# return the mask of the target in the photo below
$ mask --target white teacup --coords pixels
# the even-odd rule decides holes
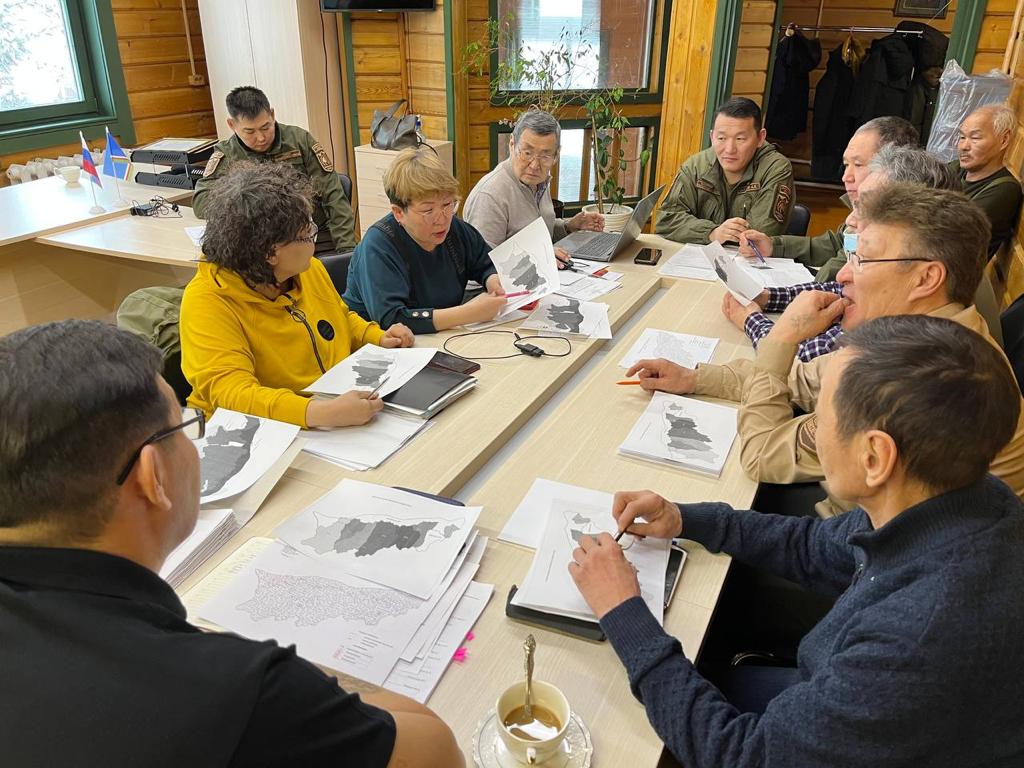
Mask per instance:
[[[532,740],[515,735],[503,724],[508,715],[525,703],[525,681],[515,684],[508,688],[499,696],[495,707],[499,736],[511,755],[520,762],[529,765],[535,765],[547,760],[558,752],[565,738],[571,716],[569,704],[563,693],[552,684],[535,680],[532,685],[532,704],[545,708],[554,715],[560,725],[558,732],[545,740]]]
[[[79,177],[80,179],[81,169],[77,166],[69,165],[67,166],[62,166],[57,170],[60,175],[68,185],[72,185],[77,184]]]

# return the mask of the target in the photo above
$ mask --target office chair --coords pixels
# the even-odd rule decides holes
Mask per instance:
[[[806,236],[809,225],[810,213],[809,209],[805,206],[796,202],[793,207],[789,223],[784,234],[789,235]]]
[[[339,295],[344,293],[346,286],[349,267],[354,251],[330,254],[318,257],[326,269]]]
[[[350,176],[341,172],[337,172],[343,191],[349,203],[351,203],[352,197],[352,180]]]

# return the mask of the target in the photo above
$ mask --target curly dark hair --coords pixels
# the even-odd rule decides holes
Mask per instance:
[[[206,207],[206,227],[202,242],[203,253],[207,261],[236,272],[250,287],[262,284],[276,284],[274,272],[267,260],[272,254],[275,246],[291,242],[308,229],[313,208],[312,199],[313,192],[309,179],[293,167],[282,164],[245,162],[232,166],[229,172],[211,186]]]

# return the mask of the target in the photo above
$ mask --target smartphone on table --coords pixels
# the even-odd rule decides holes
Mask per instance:
[[[646,248],[642,248],[634,259],[634,263],[640,265],[647,265],[652,266],[657,264],[661,257],[662,252],[660,249]]]

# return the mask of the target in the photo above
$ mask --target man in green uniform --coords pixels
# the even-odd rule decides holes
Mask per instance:
[[[752,246],[756,246],[762,257],[792,258],[808,267],[819,269],[815,279],[819,282],[830,282],[845,264],[847,257],[846,250],[855,250],[856,235],[847,237],[846,225],[842,224],[835,230],[828,230],[817,236],[777,235],[773,237],[753,227],[743,233],[739,241],[741,255],[751,257],[755,255]],[[843,155],[844,172],[842,178],[846,193],[839,199],[850,209],[857,203],[860,183],[869,175],[869,164],[880,149],[887,146],[910,147],[918,145],[918,132],[906,119],[894,116],[883,116],[868,121],[857,130],[851,138]]]
[[[705,244],[713,240],[723,243],[737,242],[744,231],[754,229],[771,235],[782,234],[788,223],[794,200],[793,172],[789,160],[767,142],[760,109],[751,99],[735,97],[725,102],[715,111],[711,133],[711,147],[692,156],[683,164],[658,214],[656,233],[674,241]]]
[[[192,202],[194,213],[203,219],[206,194],[212,184],[229,169],[232,164],[240,161],[289,163],[300,168],[310,179],[316,194],[314,220],[320,230],[316,245],[316,253],[352,251],[356,245],[353,212],[331,160],[321,144],[303,128],[278,123],[267,97],[261,90],[250,86],[241,86],[230,91],[226,99],[229,118],[227,122],[234,135],[229,139],[219,142],[207,164],[203,178],[196,185]]]
[[[967,116],[960,128],[958,143],[958,160],[953,161],[951,168],[961,180],[964,192],[987,214],[992,226],[992,235],[988,252],[991,257],[1012,236],[1021,209],[1022,197],[1021,185],[1005,165],[1004,159],[1012,138],[1016,123],[1013,111],[1007,105],[984,105]]]

